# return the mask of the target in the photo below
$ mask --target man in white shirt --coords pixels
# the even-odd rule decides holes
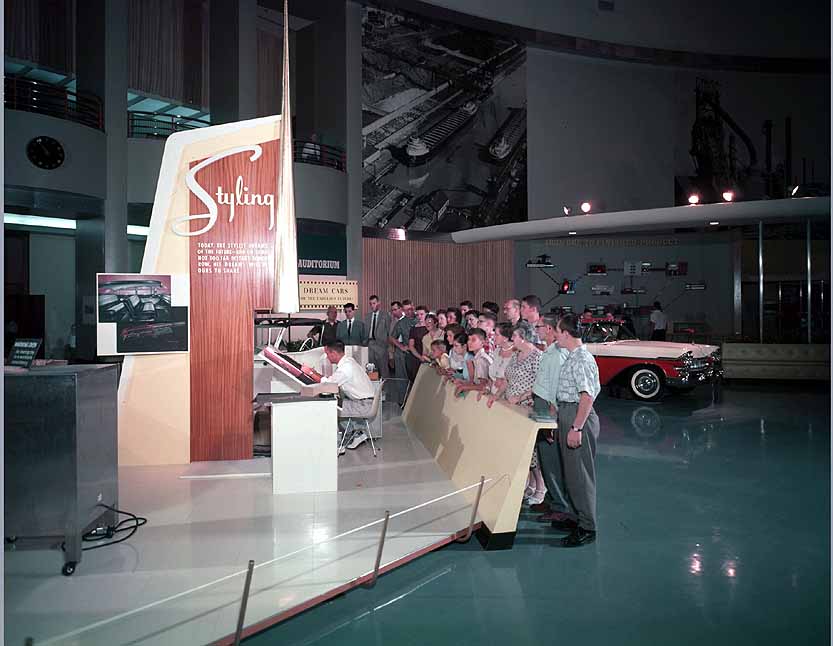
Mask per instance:
[[[345,344],[338,339],[325,346],[324,353],[329,363],[336,364],[336,368],[331,376],[321,377],[320,382],[338,384],[341,402],[338,412],[339,418],[348,418],[354,416],[360,416],[369,414],[372,408],[375,391],[371,381],[362,367],[351,357],[345,356]],[[369,439],[364,431],[359,431],[348,446],[352,450]],[[301,370],[306,374],[311,375],[315,374],[314,370],[308,366],[304,365]]]
[[[654,308],[650,315],[650,320],[652,328],[651,340],[666,341],[667,317],[662,310],[661,303],[657,301],[653,303]]]

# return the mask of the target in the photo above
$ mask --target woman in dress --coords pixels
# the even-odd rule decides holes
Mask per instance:
[[[413,384],[423,357],[423,347],[422,340],[428,331],[425,322],[428,312],[427,306],[421,305],[416,308],[416,323],[410,330],[408,342],[409,352],[406,356],[406,370],[409,381]]]
[[[495,349],[491,355],[493,360],[489,367],[490,386],[488,393],[490,396],[487,401],[487,406],[491,407],[494,402],[494,395],[505,390],[506,386],[505,370],[515,353],[515,348],[512,342],[512,334],[513,326],[509,323],[501,323],[495,330]],[[478,400],[479,400],[483,393],[478,393]]]
[[[434,341],[439,340],[444,341],[444,332],[439,328],[437,315],[429,314],[425,318],[425,326],[427,331],[422,338],[422,343],[423,355],[422,360],[426,362],[430,361],[432,356],[431,345]]]
[[[533,330],[528,327],[515,326],[512,331],[512,345],[517,350],[505,369],[505,387],[490,398],[490,404],[495,396],[501,396],[509,403],[517,405],[532,406],[532,390],[540,362],[543,353],[533,344]],[[546,486],[537,459],[537,449],[534,449],[530,466],[530,471],[527,483],[525,502],[531,505],[543,502],[546,492]]]

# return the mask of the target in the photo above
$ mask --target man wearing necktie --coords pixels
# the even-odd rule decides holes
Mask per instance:
[[[389,378],[389,347],[388,338],[390,334],[391,322],[390,314],[382,308],[378,296],[374,294],[369,299],[370,311],[366,317],[365,324],[365,329],[369,330],[367,335],[368,361],[374,364],[380,374],[381,378]]]
[[[347,303],[344,307],[345,319],[339,323],[337,331],[337,338],[342,341],[345,345],[363,345],[366,338],[364,324],[362,321],[355,318],[355,305],[351,303]]]

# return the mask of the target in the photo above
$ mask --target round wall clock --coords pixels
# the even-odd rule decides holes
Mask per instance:
[[[62,165],[65,159],[65,152],[61,143],[57,140],[48,136],[38,136],[28,142],[26,149],[27,157],[31,163],[39,168],[47,170],[55,169]]]

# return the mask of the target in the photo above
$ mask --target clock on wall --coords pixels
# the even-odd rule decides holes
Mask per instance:
[[[39,168],[47,170],[52,170],[57,168],[62,165],[65,159],[65,152],[61,143],[57,140],[48,136],[39,136],[29,141],[26,148],[27,157],[31,163]]]

